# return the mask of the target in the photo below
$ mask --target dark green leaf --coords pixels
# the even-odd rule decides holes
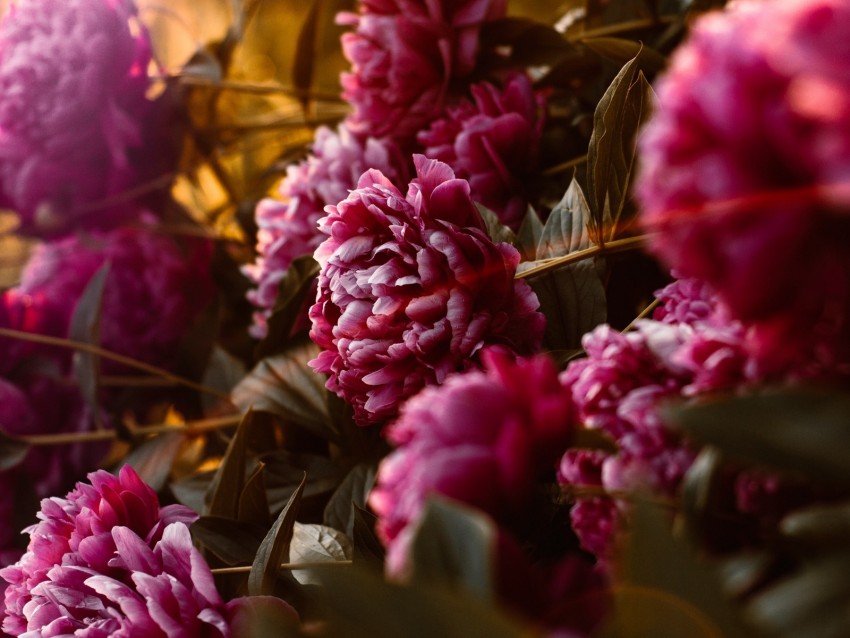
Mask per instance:
[[[544,342],[545,348],[552,351],[575,350],[581,348],[581,337],[607,319],[606,296],[601,274],[604,268],[604,261],[592,257],[528,279],[540,302],[540,309],[546,317],[546,327]]]
[[[247,445],[246,438],[254,418],[253,411],[249,409],[240,423],[230,442],[216,474],[216,477],[210,486],[207,514],[213,516],[219,516],[236,519],[239,511],[239,501],[245,481]]]
[[[239,499],[238,510],[238,520],[244,522],[258,525],[264,529],[270,524],[270,513],[264,478],[265,463],[260,462],[246,481]]]
[[[599,243],[615,237],[619,230],[620,220],[626,205],[636,155],[635,150],[637,131],[650,115],[655,95],[641,70],[646,55],[642,52],[623,67],[598,103],[594,116],[594,127],[588,151],[588,171],[587,178],[589,202],[592,213],[590,230],[593,241]]]
[[[230,566],[251,564],[264,537],[264,528],[256,525],[227,518],[214,516],[202,516],[189,527],[194,540],[201,543],[208,550],[226,564]]]
[[[802,473],[811,478],[838,484],[844,487],[850,486],[850,465],[847,461],[847,451],[850,447],[850,395],[801,390],[769,392],[709,402],[688,407],[673,408],[669,412],[670,419],[680,425],[692,437],[698,441],[716,446],[728,455],[747,462],[771,466],[780,470]]]
[[[342,477],[341,469],[328,458],[316,455],[292,453],[284,450],[279,450],[263,455],[259,458],[265,465],[265,477],[266,491],[270,509],[273,514],[284,506],[301,482],[306,472],[308,479],[303,489],[303,497],[308,498],[329,493],[336,489]]]
[[[186,505],[196,512],[201,513],[205,510],[206,506],[205,501],[211,485],[217,473],[216,471],[205,471],[192,474],[170,484],[170,488],[177,500],[182,504]]]
[[[382,571],[385,553],[384,549],[377,537],[374,530],[377,517],[369,511],[354,504],[354,518],[352,538],[354,547],[353,551],[355,563],[365,566],[374,568],[378,571]]]
[[[427,503],[423,513],[417,522],[409,548],[408,559],[408,575],[412,583],[434,584],[458,588],[484,601],[492,601],[494,597],[494,560],[497,529],[492,520],[481,512],[459,503],[432,496]]]
[[[255,410],[272,413],[321,437],[337,443],[342,442],[335,422],[331,419],[326,398],[325,378],[312,370],[306,363],[319,355],[320,350],[312,341],[306,340],[289,347],[285,352],[262,360],[234,390],[232,396],[234,403],[244,409],[252,406]]]
[[[330,498],[325,508],[323,520],[325,524],[343,531],[349,536],[353,536],[353,529],[355,516],[354,505],[363,508],[366,504],[366,500],[375,480],[375,470],[373,466],[368,464],[358,464],[348,474]]]
[[[286,274],[279,284],[274,308],[268,320],[268,334],[260,343],[257,348],[256,354],[258,358],[266,357],[281,352],[289,341],[292,329],[298,319],[305,310],[304,301],[319,271],[319,265],[310,254],[295,259],[287,270]]]
[[[252,566],[248,579],[248,589],[249,595],[269,595],[273,594],[280,566],[288,553],[293,534],[296,516],[307,477],[305,473],[298,489],[294,492],[263,540],[253,561]]]
[[[329,624],[328,635],[349,638],[433,638],[437,635],[441,638],[521,638],[535,634],[526,627],[520,627],[497,610],[459,592],[418,587],[404,587],[388,584],[379,573],[356,569],[324,570],[321,574]]]
[[[615,611],[611,624],[603,636],[621,638],[678,638],[685,636],[696,638],[741,638],[754,635],[751,631],[745,629],[722,592],[718,579],[710,566],[699,562],[690,549],[675,539],[671,531],[672,522],[657,508],[639,500],[632,513],[629,541],[618,579],[622,583],[615,591]]]
[[[110,267],[108,260],[97,271],[88,282],[75,307],[70,321],[69,336],[72,340],[94,345],[100,345],[100,323],[102,298]],[[96,418],[100,416],[99,398],[100,358],[92,353],[76,350],[73,357],[74,373],[82,394],[88,405],[92,407]]]
[[[536,251],[544,226],[534,208],[530,206],[519,228],[516,239],[517,247],[521,255],[522,261],[529,261],[535,259]]]
[[[183,444],[185,437],[177,427],[174,431],[152,437],[133,449],[128,456],[124,458],[122,465],[129,465],[133,467],[145,483],[157,491],[162,489],[170,475],[172,464]]]
[[[539,260],[563,256],[570,253],[589,248],[591,244],[588,235],[587,226],[591,216],[589,207],[583,191],[574,177],[561,200],[554,208],[541,232],[536,251],[535,259]]]
[[[504,242],[513,245],[516,241],[516,237],[509,227],[503,224],[495,212],[484,206],[476,202],[475,205],[484,222],[488,234],[491,240],[495,242]]]
[[[18,424],[11,424],[4,422],[5,417],[0,414],[0,471],[5,471],[15,467],[21,463],[27,455],[32,446],[5,433],[3,429],[11,427],[13,428]]]
[[[581,39],[582,44],[599,54],[621,65],[625,64],[641,54],[642,58],[642,69],[648,73],[657,73],[665,67],[666,61],[662,54],[636,41],[620,38],[600,37],[596,38]]]

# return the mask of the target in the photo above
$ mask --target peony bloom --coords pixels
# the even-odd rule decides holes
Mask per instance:
[[[419,516],[430,493],[446,496],[482,510],[507,526],[522,527],[526,522],[526,514],[533,509],[536,481],[553,470],[558,455],[569,443],[573,430],[573,412],[570,396],[561,388],[553,362],[544,355],[515,361],[505,352],[491,348],[482,355],[485,369],[453,375],[441,386],[426,388],[405,404],[398,419],[386,429],[387,439],[398,448],[382,461],[369,502],[379,518],[377,531],[385,543],[392,546],[402,532]]]
[[[151,49],[147,33],[138,21],[132,0],[19,0],[11,6],[0,27],[0,204],[19,212],[24,232],[41,236],[65,232],[75,227],[112,226],[138,214],[139,210],[125,203],[116,208],[102,202],[167,171],[171,159],[165,134],[164,107],[146,98]]]
[[[442,383],[450,374],[474,365],[473,358],[485,345],[502,344],[521,354],[531,353],[539,345],[545,321],[534,293],[524,281],[514,279],[520,255],[509,244],[491,242],[469,195],[468,182],[457,179],[446,164],[416,155],[417,177],[410,184],[406,197],[379,171],[367,171],[346,200],[327,208],[328,215],[320,221],[320,229],[328,236],[314,254],[321,267],[316,304],[310,309],[311,337],[324,350],[310,365],[318,372],[331,374],[326,386],[354,406],[356,421],[361,424],[382,423],[395,416],[402,401],[428,385]]]
[[[643,209],[643,222],[654,231],[652,248],[664,261],[685,276],[698,278],[710,284],[737,317],[752,327],[747,348],[767,365],[780,368],[804,352],[809,358],[826,364],[844,361],[850,354],[850,257],[845,242],[850,233],[850,118],[850,67],[842,62],[850,58],[850,6],[842,0],[781,0],[769,3],[745,0],[698,20],[688,41],[674,53],[669,70],[657,85],[661,108],[639,139],[641,166],[636,192]]]
[[[169,237],[139,230],[120,229],[72,236],[41,245],[34,251],[24,270],[19,286],[7,293],[11,302],[28,307],[28,330],[65,338],[77,302],[94,274],[107,263],[109,270],[101,302],[100,327],[100,344],[106,349],[147,362],[159,365],[171,363],[177,346],[212,295],[212,284],[209,277],[209,250],[206,244],[194,244],[192,252],[185,254]],[[114,368],[114,363],[104,362],[104,368]]]
[[[474,0],[427,2],[412,0],[365,1],[360,14],[340,13],[339,22],[354,27],[354,32],[344,34],[342,42],[344,53],[353,66],[352,72],[342,74],[343,97],[353,105],[355,111],[346,121],[355,134],[379,137],[389,136],[405,145],[414,142],[415,135],[442,112],[452,81],[468,76],[475,66],[479,49],[479,30],[484,22],[505,16],[506,6],[505,0]]]
[[[407,173],[399,167],[402,163],[400,154],[391,143],[370,138],[361,143],[344,124],[340,124],[336,133],[324,126],[317,129],[311,155],[305,161],[288,167],[286,176],[278,188],[283,201],[269,198],[262,200],[256,208],[256,221],[259,228],[256,248],[258,255],[256,262],[243,268],[245,273],[257,287],[248,293],[248,298],[258,310],[254,314],[254,323],[250,330],[255,338],[264,338],[267,332],[267,321],[277,300],[278,286],[294,259],[303,255],[312,254],[323,238],[317,227],[318,220],[324,216],[323,207],[344,201],[362,173],[371,168],[377,169],[392,179],[399,179]]]
[[[528,185],[537,167],[545,104],[543,93],[533,92],[530,80],[526,75],[517,74],[510,77],[501,91],[491,84],[483,83],[471,86],[474,103],[466,101],[447,109],[447,116],[432,123],[429,129],[420,132],[416,138],[425,148],[424,155],[447,163],[459,177],[469,181],[472,198],[495,212],[502,222],[516,231],[525,215],[531,194]]]

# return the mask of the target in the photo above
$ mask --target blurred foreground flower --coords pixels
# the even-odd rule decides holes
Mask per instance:
[[[146,29],[138,21],[132,0],[17,0],[0,23],[0,203],[21,215],[22,231],[39,236],[52,235],[77,227],[112,226],[137,216],[140,211],[124,201],[114,206],[105,201],[168,171],[175,155],[169,150],[163,101],[154,102],[145,95],[149,89],[148,68],[153,59]]]
[[[402,401],[428,385],[442,383],[451,373],[476,366],[474,358],[484,345],[502,344],[523,355],[538,348],[545,322],[535,295],[526,282],[514,278],[520,255],[510,244],[492,242],[472,201],[467,181],[456,179],[448,165],[416,155],[417,177],[410,184],[406,197],[379,171],[367,171],[360,179],[357,188],[319,223],[327,237],[314,254],[321,268],[317,301],[310,311],[312,339],[324,350],[311,364],[318,372],[331,374],[326,386],[353,405],[358,424],[382,423],[395,416]]]
[[[754,325],[747,346],[771,365],[783,366],[805,349],[811,358],[826,364],[845,361],[850,353],[850,221],[850,118],[850,66],[850,5],[842,0],[781,0],[768,4],[745,0],[698,20],[687,42],[674,53],[668,73],[657,83],[661,108],[640,137],[641,169],[636,191],[644,210],[643,222],[654,231],[652,249],[685,277],[697,277],[711,284],[737,317]]]

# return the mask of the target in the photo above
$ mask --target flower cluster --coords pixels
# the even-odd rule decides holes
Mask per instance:
[[[506,7],[505,0],[474,0],[425,2],[420,0],[389,0],[385,2],[362,1],[360,14],[340,14],[339,21],[355,29],[342,37],[343,52],[352,64],[352,71],[342,75],[343,97],[352,104],[354,111],[347,121],[353,132],[378,137],[390,136],[408,147],[419,131],[440,115],[448,99],[451,84],[469,75],[475,66],[479,50],[479,31],[484,22],[504,16]]]
[[[643,208],[643,222],[653,230],[653,252],[684,276],[698,278],[711,284],[737,317],[753,325],[748,348],[768,365],[782,366],[802,354],[827,365],[847,360],[850,329],[850,258],[845,248],[850,204],[850,129],[846,115],[850,102],[850,70],[840,62],[850,56],[850,7],[841,0],[781,0],[766,7],[758,2],[739,2],[696,23],[687,42],[673,54],[669,70],[656,86],[662,108],[640,137],[641,169],[636,191]]]
[[[534,93],[529,78],[522,74],[515,74],[507,80],[501,92],[489,82],[470,86],[475,103],[464,101],[453,107],[448,107],[446,117],[434,121],[429,129],[419,132],[418,141],[426,148],[423,152],[426,156],[446,162],[459,177],[469,181],[472,198],[494,211],[503,223],[517,230],[527,210],[530,197],[530,183],[537,167],[543,124],[544,97],[542,93]]]
[[[64,498],[44,499],[38,523],[29,529],[29,548],[18,563],[0,570],[0,575],[7,583],[1,629],[10,635],[47,638],[72,635],[89,638],[113,636],[201,636],[230,637],[232,620],[246,601],[240,598],[225,604],[216,589],[210,569],[191,541],[188,526],[198,515],[182,505],[161,507],[155,494],[129,466],[124,466],[117,477],[102,470],[89,475],[89,483],[81,483]]]
[[[136,18],[136,8],[131,0],[21,0],[13,4],[0,25],[0,155],[0,204],[19,213],[22,230],[39,236],[54,235],[78,227],[111,226],[138,216],[140,210],[123,201],[125,191],[168,171],[174,154],[168,152],[167,111],[163,101],[148,100],[148,67],[152,60],[148,34]],[[122,199],[117,205],[109,202],[115,198]]]
[[[331,375],[326,386],[355,407],[355,419],[361,424],[382,423],[396,415],[401,402],[428,385],[442,383],[450,374],[474,366],[474,357],[485,345],[502,344],[521,354],[530,354],[540,343],[544,320],[533,292],[526,282],[514,279],[520,255],[508,244],[491,242],[469,194],[468,182],[456,179],[450,168],[443,163],[416,156],[417,177],[411,181],[406,197],[378,170],[363,174],[356,190],[336,206],[330,206],[319,227],[328,236],[314,254],[321,267],[317,299],[310,311],[312,339],[324,350],[311,364],[316,371]]]

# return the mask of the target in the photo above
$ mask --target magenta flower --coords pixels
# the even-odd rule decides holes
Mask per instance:
[[[164,107],[146,98],[151,50],[147,33],[138,20],[132,0],[21,0],[13,4],[0,27],[0,203],[20,213],[23,231],[41,236],[65,232],[73,227],[112,226],[138,214],[136,207],[107,205],[103,201],[168,170],[167,164],[173,160],[164,143]]]
[[[447,116],[432,123],[429,129],[420,132],[416,138],[425,148],[424,155],[447,163],[459,177],[469,180],[472,198],[494,211],[505,225],[517,230],[526,212],[530,197],[529,183],[537,168],[545,105],[544,95],[540,92],[534,93],[528,76],[516,74],[509,78],[501,91],[491,84],[483,83],[470,86],[475,104],[466,101],[447,109]]]
[[[263,338],[267,332],[267,321],[275,304],[279,284],[294,259],[303,255],[312,254],[323,238],[317,227],[318,220],[324,216],[324,206],[337,204],[346,198],[350,190],[356,187],[359,176],[370,168],[379,170],[392,179],[402,178],[407,173],[402,168],[401,155],[392,143],[369,138],[364,142],[359,141],[342,123],[336,133],[325,127],[317,129],[311,155],[305,161],[288,167],[286,176],[279,185],[279,194],[284,201],[269,198],[261,200],[256,209],[256,221],[259,227],[256,248],[258,255],[256,262],[243,268],[245,273],[257,287],[248,293],[248,298],[257,308],[250,332],[254,337]]]
[[[475,66],[479,49],[479,31],[483,22],[505,16],[505,0],[465,0],[458,2],[437,2],[380,0],[363,2],[361,14],[340,14],[339,22],[354,27],[354,32],[343,35],[343,51],[353,67],[351,72],[342,74],[343,97],[353,105],[355,111],[346,121],[355,134],[379,137],[389,136],[405,145],[414,141],[416,133],[424,128],[441,113],[452,81],[467,76]]]
[[[169,237],[141,230],[121,229],[72,236],[41,245],[34,251],[24,270],[20,284],[9,293],[19,304],[29,307],[30,331],[65,337],[76,305],[92,276],[105,264],[109,263],[109,271],[102,298],[100,340],[103,348],[160,366],[171,363],[178,345],[194,320],[212,297],[212,285],[209,275],[209,246],[204,243],[193,244],[190,251],[184,253]],[[114,363],[104,362],[104,369],[115,369]]]
[[[684,276],[700,278],[712,286],[736,316],[753,329],[747,348],[767,365],[783,367],[801,354],[824,363],[847,361],[850,330],[850,260],[844,239],[848,232],[847,211],[850,206],[850,127],[846,114],[850,106],[850,68],[839,61],[850,58],[850,7],[841,0],[780,0],[767,6],[758,2],[737,2],[725,11],[707,15],[695,24],[688,41],[674,53],[668,72],[657,84],[660,108],[639,139],[641,168],[636,190],[643,209],[643,222],[656,232],[651,243],[655,253]]]
[[[540,344],[544,322],[536,296],[526,282],[514,278],[520,255],[508,243],[493,244],[484,230],[483,223],[469,196],[468,182],[457,179],[446,164],[416,155],[417,176],[410,184],[406,197],[380,171],[369,171],[361,177],[356,190],[337,206],[328,206],[328,214],[320,223],[320,229],[328,236],[314,254],[321,267],[316,304],[309,310],[312,323],[311,337],[324,350],[310,365],[318,372],[331,374],[326,386],[354,406],[355,418],[359,424],[382,423],[396,415],[401,402],[427,385],[440,384],[452,373],[474,366],[474,356],[487,344],[502,344],[523,355],[533,352]]]
[[[406,403],[399,418],[386,429],[387,438],[398,448],[382,461],[369,503],[380,519],[376,529],[393,554],[404,553],[393,546],[405,530],[420,514],[429,495],[438,493],[485,511],[504,525],[520,528],[526,523],[527,513],[533,509],[536,481],[554,469],[556,459],[568,444],[573,432],[573,412],[570,397],[560,386],[554,364],[545,356],[514,361],[506,352],[492,349],[482,354],[485,368],[451,376],[442,386],[426,388]]]

